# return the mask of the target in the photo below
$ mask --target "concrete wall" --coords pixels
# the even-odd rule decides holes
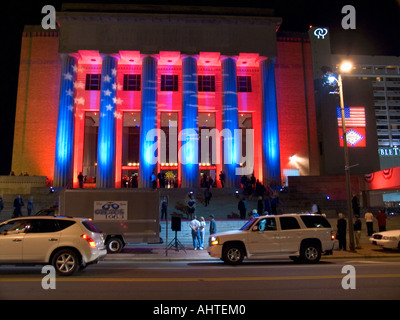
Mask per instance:
[[[256,52],[263,56],[272,57],[276,56],[276,28],[280,22],[280,18],[250,16],[214,15],[179,14],[173,13],[143,13],[77,12],[59,12],[57,17],[62,27],[59,52],[75,52],[82,49],[91,50],[98,50],[103,53],[114,53],[120,50],[138,50],[144,53],[157,53],[161,51],[180,51],[186,54],[198,54],[198,52],[219,52],[229,55],[233,55],[243,52]]]
[[[40,176],[0,176],[0,195],[11,194],[19,194],[23,195],[32,193],[32,188],[38,188],[46,186],[46,177]]]

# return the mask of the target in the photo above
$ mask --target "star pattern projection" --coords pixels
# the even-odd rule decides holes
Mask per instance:
[[[122,90],[122,85],[116,82],[117,68],[112,68],[110,74],[106,74],[102,79],[101,91],[102,97],[108,97],[112,100],[105,106],[105,112],[100,113],[101,117],[107,116],[107,112],[111,112],[114,117],[119,120],[122,119],[122,113],[116,110],[115,105],[123,105],[123,100],[117,96],[117,91]],[[72,97],[75,104],[68,107],[69,111],[74,112],[77,106],[85,106],[86,101],[84,96],[77,96],[78,91],[85,89],[85,83],[81,81],[75,80],[74,82],[75,73],[80,72],[84,72],[83,67],[78,67],[76,64],[72,66],[72,73],[70,72],[64,73],[63,76],[64,80],[73,82],[73,90],[70,89],[66,90],[66,95]],[[82,119],[81,115],[74,114]]]

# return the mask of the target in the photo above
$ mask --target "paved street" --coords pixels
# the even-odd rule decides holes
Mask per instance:
[[[298,265],[288,260],[275,260],[264,262],[247,262],[240,266],[232,267],[215,260],[205,261],[150,262],[140,261],[104,261],[88,268],[72,277],[56,277],[56,288],[43,290],[41,267],[24,267],[0,266],[0,299],[59,299],[96,300],[100,299],[159,300],[225,300],[318,299],[400,299],[400,258],[395,258],[363,259],[354,260],[344,259],[325,260],[317,265]],[[355,272],[354,288],[345,290],[342,286],[342,279],[349,273],[341,271],[344,265],[353,265]],[[352,283],[349,279],[345,283]]]

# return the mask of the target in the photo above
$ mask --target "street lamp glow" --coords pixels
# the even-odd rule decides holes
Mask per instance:
[[[347,72],[351,71],[351,70],[353,66],[351,62],[347,61],[343,62],[340,66],[340,70],[343,72]]]

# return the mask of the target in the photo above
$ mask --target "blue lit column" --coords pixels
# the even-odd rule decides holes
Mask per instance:
[[[98,136],[97,170],[96,185],[97,188],[115,188],[115,134],[116,122],[115,118],[117,113],[116,106],[116,85],[115,87],[117,72],[117,65],[118,61],[116,57],[106,55],[103,58],[102,66],[101,83],[100,106],[100,116]]]
[[[73,181],[73,153],[74,131],[74,92],[73,83],[75,79],[75,71],[77,62],[76,58],[67,54],[62,55],[61,77],[59,103],[58,119],[55,154],[55,159],[54,180],[53,185],[59,187],[72,187]]]
[[[263,178],[264,184],[268,183],[272,186],[281,186],[280,152],[279,141],[279,131],[278,122],[277,103],[275,82],[274,61],[271,59],[267,59],[260,62],[262,94],[262,133],[263,143],[262,141],[263,149]]]
[[[225,176],[225,187],[238,187],[240,177],[236,173],[236,169],[238,166],[240,157],[239,152],[239,143],[238,139],[235,139],[235,130],[239,129],[238,120],[237,84],[236,73],[236,58],[229,57],[222,59],[222,125],[223,143],[222,166]]]
[[[139,179],[139,187],[144,188],[151,188],[151,183],[150,178],[153,172],[157,175],[156,168],[157,160],[156,143],[157,139],[154,132],[157,128],[157,59],[151,56],[147,56],[143,58],[142,65],[142,98],[141,115],[140,138],[140,156]]]
[[[198,107],[197,84],[197,61],[195,57],[186,56],[188,57],[182,57],[182,64],[183,82],[182,87],[183,91],[182,108],[182,129],[181,164],[182,171],[181,180],[181,186],[184,188],[195,188],[199,187],[199,173],[198,154],[199,150],[198,129]]]

